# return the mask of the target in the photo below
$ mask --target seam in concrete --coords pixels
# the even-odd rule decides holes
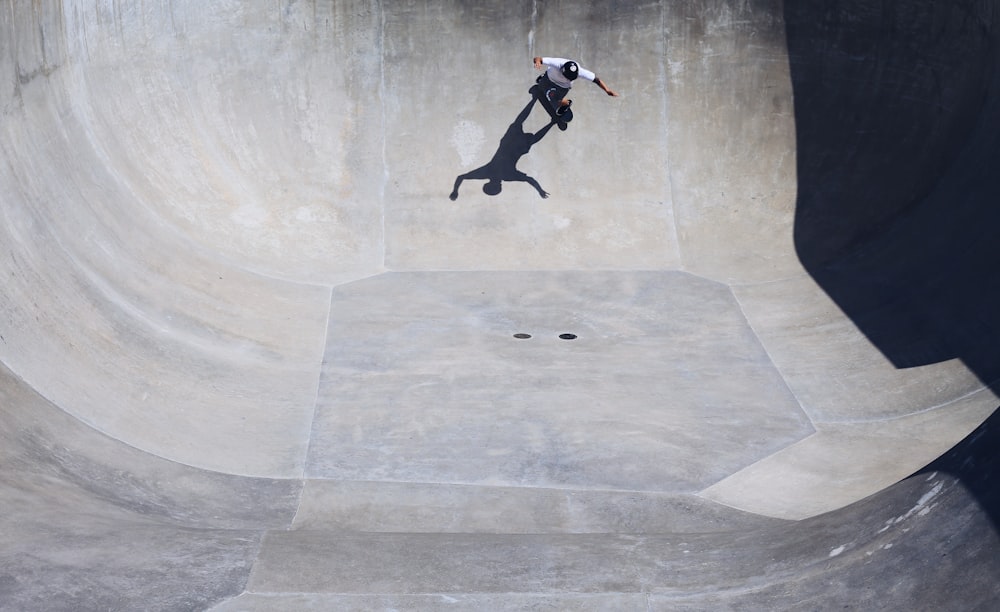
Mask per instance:
[[[530,28],[528,34],[528,50],[529,54],[532,58],[536,55],[534,53],[535,47],[535,36],[537,24],[538,11],[537,0],[532,0],[530,23]]]
[[[205,612],[210,612],[231,601],[235,601],[245,596],[262,598],[313,597],[320,599],[344,598],[361,600],[379,598],[411,598],[415,599],[432,598],[453,599],[457,597],[488,597],[515,596],[521,598],[538,598],[553,599],[564,597],[580,600],[590,599],[603,600],[609,597],[630,596],[643,596],[646,600],[645,610],[650,611],[649,597],[655,594],[645,584],[638,591],[618,591],[588,592],[572,590],[526,591],[504,591],[474,590],[443,592],[417,591],[389,592],[309,591],[254,591],[248,590],[235,597],[222,601]]]
[[[522,485],[510,484],[488,484],[454,481],[450,482],[382,479],[376,480],[357,480],[337,478],[306,478],[302,480],[304,485],[310,482],[325,483],[356,484],[425,486],[478,489],[529,491],[573,492],[588,493],[642,495],[654,495],[666,497],[686,497],[697,496],[702,489],[692,490],[682,490],[638,489],[568,486],[546,486],[527,484]]]
[[[665,158],[667,189],[666,195],[668,199],[668,215],[671,222],[673,247],[680,270],[686,271],[684,254],[681,247],[680,236],[676,211],[672,161],[669,143],[670,124],[669,81],[667,70],[668,61],[660,61],[660,75],[662,86],[662,100],[661,111],[664,128],[662,144]],[[663,59],[667,60],[667,39],[666,10],[665,6],[660,6],[660,28]]]
[[[265,540],[269,537],[272,530],[267,529],[261,531],[257,544],[257,548],[252,557],[253,561],[252,565],[246,577],[246,581],[244,582],[242,594],[253,593],[251,586],[258,568],[261,557],[265,544]]]
[[[292,531],[293,529],[300,511],[304,495],[308,480],[304,478],[299,479],[286,479],[289,480],[297,480],[300,484],[295,504],[295,510],[285,526],[283,531]],[[305,468],[305,463],[303,466],[303,471]],[[306,455],[308,457],[308,449]]]
[[[724,501],[713,499],[704,495],[705,491],[719,483],[725,480],[725,477],[695,494],[696,497],[704,501],[713,503],[726,508],[740,512],[774,520],[786,521],[790,523],[797,522],[804,519],[798,519],[776,516],[769,514],[765,514],[729,503]],[[796,443],[784,448],[789,448],[803,442],[817,434],[813,434]],[[733,473],[737,474],[751,467],[757,463],[757,461]]]
[[[1000,378],[987,383],[983,382],[982,386],[965,394],[942,403],[919,410],[900,415],[889,416],[881,418],[871,419],[843,420],[824,420],[817,422],[821,425],[841,425],[887,423],[926,414],[946,408],[962,401],[985,391],[990,392],[995,388],[1000,386]]]
[[[818,431],[815,420],[803,403],[789,384],[785,374],[775,361],[767,347],[759,335],[752,322],[745,311],[741,301],[731,285],[727,285],[730,293],[738,308],[740,313],[757,342],[767,357],[771,365],[780,377],[784,386],[792,398],[794,399],[803,415],[808,421],[814,432]]]
[[[732,288],[746,288],[770,285],[806,278],[812,279],[813,277],[803,270],[802,272],[777,278],[761,281],[742,282],[736,281],[728,283]]]
[[[323,364],[325,360],[329,329],[329,324],[332,310],[333,290],[331,287],[329,293],[326,323],[323,330],[324,338],[324,349],[320,359],[316,384],[316,390],[313,402],[313,413],[310,420],[308,438],[302,459],[301,486],[296,503],[296,508],[288,525],[289,530],[295,524],[300,510],[308,480],[307,476],[308,464],[313,441],[313,433],[318,411],[320,390],[323,378]]]
[[[265,529],[258,531],[259,536],[256,545],[256,549],[252,555],[253,561],[242,587],[242,592],[235,596],[219,602],[213,605],[211,609],[214,609],[223,604],[233,600],[241,596],[250,592],[250,585],[258,566],[264,546],[264,540],[269,534],[271,530]]]
[[[385,50],[386,14],[380,0],[373,0],[372,4],[373,8],[378,14],[379,23],[376,43],[379,55],[379,94],[381,117],[381,158],[383,171],[378,193],[381,225],[380,230],[381,252],[382,256],[381,267],[386,270],[387,264],[387,241],[386,200],[385,196],[390,178],[388,163],[388,140],[386,98],[385,94],[386,90]]]

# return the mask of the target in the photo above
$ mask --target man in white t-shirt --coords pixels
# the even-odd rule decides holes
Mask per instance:
[[[609,96],[617,97],[618,93],[609,88],[595,73],[581,66],[575,61],[563,58],[535,56],[533,60],[535,69],[547,67],[546,71],[537,81],[556,110],[557,115],[561,115],[567,111],[572,103],[572,100],[564,100],[565,96],[572,87],[572,82],[579,77],[595,83]],[[561,123],[559,127],[565,130],[565,124]]]

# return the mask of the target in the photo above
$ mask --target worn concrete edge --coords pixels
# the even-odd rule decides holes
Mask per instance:
[[[980,426],[996,410],[996,398],[988,386],[946,404],[903,416],[871,421],[817,423],[816,433],[750,465],[697,493],[701,497],[743,511],[770,517],[798,521],[836,510],[874,495],[920,470],[948,452],[956,438],[960,440]],[[809,489],[822,485],[821,479],[808,479],[809,464],[819,462],[827,472],[834,471],[843,475],[836,491],[825,485],[821,495]],[[880,450],[891,447],[891,443],[906,444],[906,452],[896,452],[889,463],[877,455]],[[842,452],[831,454],[831,450],[845,451],[844,434],[853,442],[873,452],[868,455],[856,452]],[[873,472],[881,474],[878,480],[848,478],[848,474],[868,474]],[[922,436],[917,425],[928,420],[937,424]],[[948,422],[957,431],[949,433]]]

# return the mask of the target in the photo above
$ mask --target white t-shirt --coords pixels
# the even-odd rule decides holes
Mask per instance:
[[[553,84],[567,89],[572,87],[572,82],[563,75],[561,71],[562,65],[571,60],[562,58],[546,57],[542,57],[542,61],[543,65],[549,66],[546,75]],[[578,64],[578,77],[588,80],[593,82],[596,78],[596,74],[591,71],[586,69]]]

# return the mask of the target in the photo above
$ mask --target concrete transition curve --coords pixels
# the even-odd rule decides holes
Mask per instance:
[[[1000,173],[1000,12],[988,1],[681,0],[670,2],[287,0],[6,0],[0,7],[0,608],[4,610],[412,610],[995,609],[1000,606],[997,380],[1000,376]],[[583,80],[573,88],[575,119],[563,132],[530,100],[534,55],[575,58],[622,95],[612,98]]]

